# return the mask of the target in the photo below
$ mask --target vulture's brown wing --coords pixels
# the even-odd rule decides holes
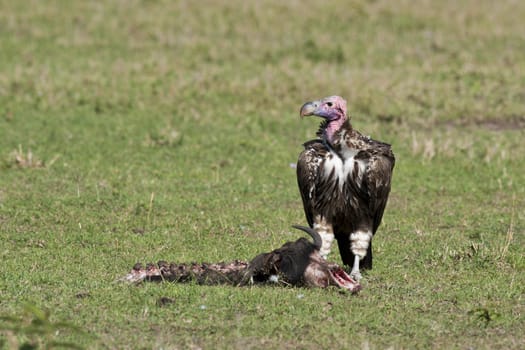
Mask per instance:
[[[326,149],[320,140],[312,140],[307,142],[303,146],[306,148],[300,153],[297,165],[297,177],[298,185],[302,198],[305,215],[309,225],[313,228],[315,213],[315,199],[316,187],[319,182],[319,168],[321,165]]]

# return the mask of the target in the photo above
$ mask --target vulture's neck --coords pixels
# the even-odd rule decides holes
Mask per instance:
[[[324,120],[321,124],[317,134],[318,137],[322,138],[323,142],[327,143],[331,149],[341,142],[338,138],[341,136],[341,131],[345,130],[348,132],[352,131],[352,127],[348,118],[347,117],[331,121]]]

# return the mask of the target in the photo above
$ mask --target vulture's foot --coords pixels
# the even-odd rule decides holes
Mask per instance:
[[[355,270],[353,268],[350,274],[350,277],[356,281],[359,282],[362,278],[362,276],[359,270]]]

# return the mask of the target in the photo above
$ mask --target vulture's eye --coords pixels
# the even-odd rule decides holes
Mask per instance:
[[[333,105],[333,103],[331,102],[327,102],[327,106],[330,107],[334,106]]]

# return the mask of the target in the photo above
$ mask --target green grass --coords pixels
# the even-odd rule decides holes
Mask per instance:
[[[509,1],[445,1],[416,4],[406,1],[263,2],[223,1],[27,1],[0,1],[0,316],[16,318],[0,320],[0,344],[7,348],[29,342],[52,345],[54,341],[72,342],[87,348],[135,349],[140,348],[364,348],[523,348],[525,323],[525,163],[523,142],[525,123],[525,4]],[[357,297],[334,290],[262,287],[244,288],[162,284],[131,286],[116,281],[138,261],[214,261],[250,258],[300,236],[289,225],[305,223],[293,168],[302,143],[315,135],[318,119],[299,120],[298,111],[304,101],[333,94],[346,97],[356,129],[393,145],[397,160],[390,201],[374,244],[375,268],[364,276],[364,289]],[[26,311],[28,302],[31,310],[49,310],[45,332],[39,335],[26,328],[38,317]],[[53,329],[63,321],[95,337],[80,334],[69,328]],[[156,301],[163,296],[175,301],[162,307]],[[12,319],[18,326],[8,332]]]

